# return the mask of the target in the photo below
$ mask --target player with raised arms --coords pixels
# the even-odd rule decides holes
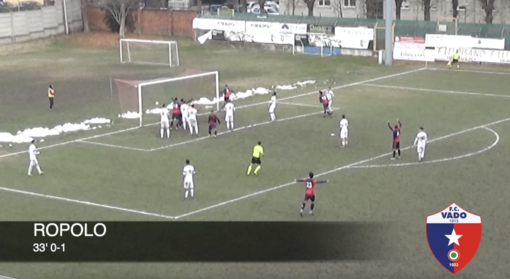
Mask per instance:
[[[419,130],[418,134],[417,134],[413,145],[418,148],[417,149],[418,161],[421,162],[423,161],[425,154],[425,149],[428,139],[428,137],[423,127],[420,127]]]
[[[185,160],[186,164],[183,169],[183,178],[182,180],[184,191],[185,189],[184,198],[187,199],[189,194],[192,199],[194,196],[194,180],[195,170],[194,166],[190,164],[190,160]]]
[[[176,123],[176,130],[179,130],[180,123],[180,112],[181,114],[180,108],[180,104],[177,97],[175,97],[171,105],[172,109],[172,119],[170,125],[173,130],[174,124],[174,120]]]
[[[348,144],[348,128],[349,124],[347,118],[346,120],[345,115],[342,115],[342,118],[339,124],[339,132],[342,145],[342,147],[346,147]]]
[[[217,125],[221,124],[219,119],[215,113],[214,114],[214,110],[211,110],[211,112],[208,118],[209,125],[208,132],[210,137],[212,134],[213,129],[214,131],[214,136],[217,137]]]
[[[268,104],[269,113],[271,121],[274,122],[276,119],[275,113],[277,100],[276,96],[276,92],[273,92],[273,95],[272,95]]]
[[[160,134],[162,140],[164,137],[165,131],[166,129],[166,134],[169,139],[170,137],[170,132],[169,115],[169,111],[166,105],[164,103],[160,112],[160,119],[161,123]]]
[[[250,175],[253,167],[256,165],[258,166],[255,169],[254,174],[257,175],[261,168],[261,157],[265,156],[264,155],[264,150],[262,146],[261,145],[261,141],[258,141],[257,146],[256,144],[253,148],[251,163],[248,168],[247,173],[247,175]]]
[[[234,119],[235,109],[236,111],[235,105],[231,102],[230,102],[225,105],[225,121],[227,129],[233,130],[234,128]]]
[[[315,198],[314,187],[315,189],[316,184],[326,183],[330,180],[326,180],[318,181],[314,179],[314,173],[310,172],[308,178],[301,179],[297,179],[294,181],[299,182],[304,182],[305,184],[305,196],[303,202],[301,206],[300,213],[301,217],[303,217],[303,212],[305,208],[308,201],[309,201],[310,199],[311,203],[309,214],[313,215],[314,206]]]
[[[389,128],[392,132],[393,139],[392,146],[392,156],[391,160],[395,160],[397,154],[398,152],[398,157],[396,158],[400,159],[401,154],[400,143],[400,138],[402,127],[402,123],[397,119],[398,124],[393,127],[391,125],[389,120],[387,124]]]
[[[325,94],[321,91],[319,91],[319,99],[321,104],[322,102],[324,113],[324,119],[328,114],[331,118],[332,116],[332,114],[329,107],[329,100],[326,94]]]
[[[40,167],[37,159],[37,155],[40,153],[35,145],[35,140],[32,140],[28,150],[30,163],[29,164],[28,172],[28,176],[32,176],[32,170],[34,166],[35,166],[39,174],[42,175],[43,173]]]
[[[195,131],[195,135],[198,136],[198,123],[197,118],[198,112],[194,105],[195,104],[192,104],[188,111],[189,123],[191,137],[192,136],[194,135],[193,131]]]
[[[188,111],[190,107],[189,104],[193,99],[191,99],[188,101],[187,102],[183,99],[181,99],[180,113],[181,119],[181,125],[184,130],[186,130],[187,125],[189,125],[189,116]]]

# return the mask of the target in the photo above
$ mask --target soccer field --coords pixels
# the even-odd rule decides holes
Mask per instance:
[[[455,277],[462,278],[503,278],[508,276],[508,242],[505,237],[510,229],[510,218],[504,215],[510,193],[507,186],[510,145],[510,123],[508,82],[510,69],[463,64],[463,69],[446,69],[445,65],[399,65],[388,67],[376,65],[373,59],[345,57],[325,58],[230,48],[220,45],[197,46],[189,41],[180,41],[181,67],[173,69],[144,66],[118,65],[116,49],[90,49],[78,46],[64,39],[56,39],[39,51],[7,55],[0,66],[2,89],[0,93],[0,132],[15,132],[26,128],[55,125],[97,117],[114,118],[113,127],[49,137],[37,144],[41,151],[39,161],[46,175],[27,177],[28,157],[25,144],[0,148],[0,218],[4,221],[392,221],[398,229],[392,243],[400,253],[388,255],[388,262],[352,262],[256,264],[155,263],[151,264],[90,263],[0,264],[0,274],[16,278],[308,278],[444,278],[448,273],[436,261],[428,247],[425,229],[426,216],[437,212],[454,202],[468,211],[482,216],[484,227],[480,246],[474,260]],[[236,129],[228,132],[222,124],[217,139],[206,136],[206,123],[201,122],[201,137],[191,138],[186,131],[174,131],[171,139],[160,139],[157,117],[139,129],[132,128],[136,123],[115,118],[119,109],[118,100],[110,95],[109,78],[146,79],[176,76],[188,69],[220,72],[220,87],[227,83],[235,91],[316,79],[317,85],[278,92],[277,122],[270,124],[267,111],[268,95],[259,95],[237,102]],[[331,182],[317,187],[315,216],[298,216],[305,185],[292,182],[310,172]],[[197,170],[195,200],[183,200],[180,182],[185,159],[190,159]],[[402,123],[402,159],[390,161],[391,137],[386,121],[394,123],[398,117]],[[245,176],[253,145],[261,140],[266,153],[259,176]],[[330,85],[335,93],[333,118],[323,118],[317,91]],[[429,138],[425,162],[419,163],[411,146],[420,126],[424,126]],[[350,121],[350,147],[341,149],[338,137],[338,123],[343,113]],[[47,110],[46,87],[53,83],[57,89],[56,108],[52,113]]]

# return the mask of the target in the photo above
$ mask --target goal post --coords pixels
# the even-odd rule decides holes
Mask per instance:
[[[120,39],[119,44],[119,51],[120,61],[122,64],[126,63],[160,65],[172,67],[180,66],[178,45],[176,41],[147,40],[135,39]]]
[[[138,126],[150,125],[159,122],[159,111],[163,105],[170,105],[174,98],[183,99],[187,101],[193,99],[193,103],[200,107],[214,108],[219,111],[221,100],[219,86],[219,71],[209,72],[187,71],[179,76],[171,78],[162,78],[142,81],[114,79],[115,91],[113,94],[118,94],[120,109],[120,116],[125,118],[138,119]]]

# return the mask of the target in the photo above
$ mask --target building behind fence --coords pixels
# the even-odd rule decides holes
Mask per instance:
[[[402,36],[425,37],[425,34],[438,34],[463,35],[484,38],[505,38],[505,49],[510,50],[510,25],[497,24],[464,23],[456,21],[443,21],[439,20],[433,21],[420,21],[398,20],[391,26],[394,36]],[[351,18],[321,17],[295,16],[276,15],[265,18],[258,17],[252,14],[234,13],[236,14],[205,15],[201,18],[208,18],[228,20],[252,21],[289,23],[298,23],[311,24],[319,26],[363,27],[366,27],[375,29],[375,33],[374,50],[382,49],[384,46],[385,21],[381,19]]]
[[[53,5],[43,6],[38,9],[30,10],[19,10],[15,9],[10,12],[4,12],[0,13],[0,44],[19,42],[33,39],[42,38],[65,33],[65,17],[67,17],[68,26],[70,31],[75,30],[80,30],[82,27],[82,21],[80,0],[66,0],[66,4],[67,16],[64,15],[64,6],[62,0],[58,0]]]

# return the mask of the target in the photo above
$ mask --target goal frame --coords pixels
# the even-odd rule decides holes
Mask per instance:
[[[303,50],[302,52],[296,52],[296,46],[297,48],[295,37],[299,35],[317,35],[323,37],[330,37],[325,33],[306,32],[306,33],[293,33],[294,39],[292,47],[292,53],[293,55],[300,54],[314,55],[313,53],[307,53],[304,51],[305,46],[303,44],[301,40],[301,46]],[[332,56],[333,54],[333,46],[329,46],[323,47],[325,46],[320,46],[320,54],[315,54],[315,55],[319,55],[322,57],[328,56]],[[330,50],[329,54],[325,54],[324,51],[325,48]]]
[[[153,81],[142,82],[137,85],[138,100],[139,120],[139,127],[143,127],[143,100],[142,96],[143,92],[143,87],[147,86],[160,84],[169,82],[173,82],[183,80],[202,77],[212,75],[214,75],[215,79],[216,86],[215,90],[216,96],[215,95],[216,103],[216,110],[218,111],[220,107],[219,101],[220,103],[219,93],[220,95],[219,86],[219,71],[213,71],[197,74],[184,76],[172,78],[161,79]],[[206,97],[208,96],[203,96]]]
[[[137,39],[133,39],[125,38],[119,40],[119,56],[121,64],[129,63],[138,64],[159,65],[163,65],[171,67],[177,67],[180,65],[178,45],[176,41],[147,40]],[[131,55],[130,51],[129,42],[140,43],[156,44],[163,45],[167,45],[168,49],[168,63],[147,62],[143,62],[131,61]],[[175,45],[175,49],[176,61],[172,61],[172,45]],[[124,56],[123,43],[126,42],[127,59],[128,60],[124,61],[125,55]]]

